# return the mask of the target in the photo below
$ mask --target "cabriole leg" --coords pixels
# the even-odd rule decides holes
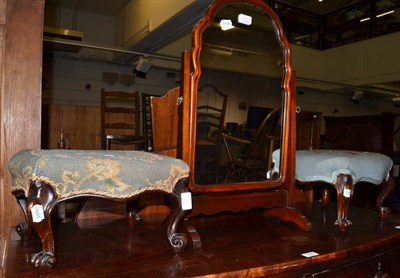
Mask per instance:
[[[44,272],[52,268],[56,262],[54,238],[53,237],[51,221],[51,214],[56,202],[56,195],[52,187],[43,182],[37,181],[33,181],[30,185],[28,196],[27,214],[29,222],[41,241],[41,251],[32,255],[31,262],[40,272]]]
[[[351,221],[347,219],[349,205],[353,196],[354,190],[353,178],[349,175],[339,175],[338,179],[335,185],[337,192],[337,219],[334,224],[339,227],[340,231],[344,232],[352,223]]]
[[[187,236],[183,233],[178,233],[179,227],[183,220],[188,214],[191,210],[182,210],[181,201],[181,193],[187,191],[187,179],[183,179],[178,182],[174,189],[170,203],[170,209],[171,211],[168,219],[167,226],[167,236],[170,244],[174,252],[182,252],[185,248],[188,242]]]
[[[388,181],[383,183],[382,186],[382,188],[376,202],[376,207],[378,212],[381,217],[385,217],[389,215],[390,214],[390,210],[388,207],[384,207],[383,204],[387,197],[393,190],[395,183],[393,178],[391,176]]]

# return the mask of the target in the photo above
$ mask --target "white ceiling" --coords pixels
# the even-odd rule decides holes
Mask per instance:
[[[54,6],[67,8],[97,14],[109,16],[113,16],[117,14],[124,6],[130,0],[46,0],[46,6]]]
[[[45,5],[50,5],[68,8],[97,14],[113,16],[120,11],[125,4],[131,0],[47,0]],[[348,6],[355,3],[363,2],[359,0],[327,0],[320,2],[317,0],[278,0],[275,2],[280,2],[296,6],[310,11],[319,14],[325,14],[336,10],[343,7]]]
[[[46,0],[46,6],[52,6],[69,8],[70,9],[108,16],[114,16],[125,6],[127,2],[135,0]],[[322,3],[317,0],[277,0],[274,2],[287,4],[322,15],[335,11],[344,7],[362,2],[370,2],[363,0],[324,0]],[[377,86],[380,89],[391,91],[400,91],[400,82],[393,82],[395,83],[381,84]],[[399,0],[383,0],[390,2],[396,2]],[[195,0],[199,2],[203,0]],[[164,1],[168,0],[161,0]]]

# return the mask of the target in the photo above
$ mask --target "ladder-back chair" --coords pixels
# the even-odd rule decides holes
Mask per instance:
[[[106,91],[102,88],[101,93],[101,125],[102,149],[110,150],[112,145],[112,144],[119,145],[116,149],[129,149],[128,148],[120,145],[134,145],[134,149],[143,149],[146,142],[145,138],[140,133],[141,128],[140,125],[140,101],[139,92],[132,93],[117,91]]]

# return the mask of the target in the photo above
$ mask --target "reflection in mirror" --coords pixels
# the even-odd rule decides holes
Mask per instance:
[[[281,147],[281,136],[282,130],[281,121],[283,98],[282,86],[284,57],[282,48],[276,37],[275,29],[270,19],[263,11],[256,7],[245,3],[236,3],[223,6],[216,14],[212,22],[202,34],[202,48],[200,56],[201,72],[198,88],[198,108],[197,113],[195,183],[200,185],[260,181],[265,181],[267,172],[272,166],[271,155],[273,150]]]

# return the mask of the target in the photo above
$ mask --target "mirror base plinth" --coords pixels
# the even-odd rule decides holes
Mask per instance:
[[[312,227],[311,222],[303,215],[297,211],[295,209],[286,207],[282,208],[281,207],[278,207],[270,209],[264,211],[263,215],[266,217],[275,217],[284,222],[291,222],[295,224],[300,228],[305,231],[310,231]]]
[[[275,217],[284,222],[291,222],[295,224],[300,228],[306,231],[311,230],[311,222],[301,213],[295,209],[287,206],[287,191],[281,190],[275,191],[266,191],[246,193],[233,193],[229,195],[217,195],[207,194],[207,196],[193,195],[193,209],[189,217],[192,217],[200,215],[212,215],[223,212],[231,212],[235,213],[248,211],[256,208],[265,209],[264,216],[269,217]]]

